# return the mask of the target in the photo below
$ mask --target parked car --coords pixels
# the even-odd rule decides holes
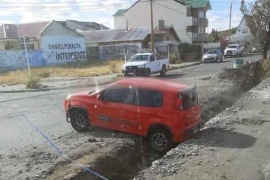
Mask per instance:
[[[224,56],[225,58],[229,56],[231,57],[242,56],[243,50],[243,46],[240,44],[230,44],[224,51]]]
[[[191,137],[199,131],[201,119],[200,114],[200,107],[198,103],[198,99],[195,87],[166,80],[161,80],[150,78],[130,78],[120,80],[98,91],[90,91],[73,94],[68,96],[64,102],[64,108],[66,112],[67,122],[70,122],[73,128],[79,132],[87,130],[89,126],[97,126],[134,134],[148,138],[149,145],[156,151],[165,151],[171,148],[173,143],[181,142]]]
[[[134,76],[141,75],[150,76],[150,74],[156,73],[160,73],[161,76],[165,76],[167,69],[168,71],[169,65],[169,59],[167,58],[162,59],[153,53],[140,53],[134,55],[123,65],[122,70],[122,74],[124,74],[126,76],[130,74],[133,74]]]
[[[240,44],[240,48],[242,52],[242,53],[246,51],[246,48],[244,44]]]
[[[251,49],[251,53],[255,53],[259,51],[256,49],[258,48],[254,47]]]
[[[222,62],[223,58],[223,55],[220,49],[212,49],[210,50],[209,50],[204,54],[202,58],[202,62]]]

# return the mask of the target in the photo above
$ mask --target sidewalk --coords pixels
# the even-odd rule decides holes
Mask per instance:
[[[105,75],[93,77],[55,77],[45,78],[41,80],[42,87],[38,89],[27,89],[25,85],[24,84],[12,85],[0,85],[0,93],[7,93],[26,92],[45,91],[61,89],[76,87],[82,87],[93,86],[97,84],[101,85],[108,84],[114,82],[117,78],[118,77],[122,75],[118,74],[108,74],[110,75]],[[189,62],[178,64],[171,64],[170,67],[169,71],[172,70],[193,66],[201,64],[200,60],[197,62]]]

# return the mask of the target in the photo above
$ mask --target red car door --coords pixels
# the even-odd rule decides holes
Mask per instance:
[[[94,115],[95,113],[96,125],[99,126],[104,127],[110,129],[121,130],[124,125],[124,123],[126,104],[128,98],[130,94],[130,89],[127,87],[111,87],[107,89],[106,89],[100,93],[99,97],[96,101]]]
[[[135,134],[142,135],[146,132],[147,125],[151,121],[156,121],[163,120],[162,116],[163,114],[162,108],[163,104],[163,94],[160,92],[156,90],[148,89],[142,89],[138,88],[140,89],[134,89],[131,99],[130,103],[126,106],[126,116],[125,120],[127,121],[125,128],[130,132]]]

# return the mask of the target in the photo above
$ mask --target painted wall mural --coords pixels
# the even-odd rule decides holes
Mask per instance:
[[[27,67],[27,63],[26,54],[24,50],[20,50],[18,51],[0,51],[0,69],[14,69],[23,68]],[[42,50],[34,50],[32,51],[28,51],[28,57],[30,65],[33,67],[43,66],[44,64],[44,59]]]
[[[100,59],[106,60],[113,59],[121,58],[123,59],[125,54],[125,50],[126,48],[128,58],[132,55],[136,53],[138,53],[141,48],[141,43],[125,43],[121,44],[109,45],[99,46]]]

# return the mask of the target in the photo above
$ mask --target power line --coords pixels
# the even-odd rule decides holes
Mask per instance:
[[[181,12],[177,10],[164,5],[156,2],[155,0],[154,3],[158,5],[166,8],[174,11],[178,13],[186,15],[186,13]]]
[[[119,5],[123,5],[126,3],[122,3],[118,4],[103,5],[89,6],[78,6],[68,7],[70,6],[62,7],[48,7],[44,6],[39,7],[35,7],[35,9],[29,9],[33,7],[28,7],[23,10],[17,10],[4,9],[0,8],[0,11],[11,12],[15,13],[24,12],[41,12],[39,13],[46,12],[57,12],[61,13],[61,12],[68,12],[73,11],[72,8],[80,8],[79,11],[88,10],[98,9],[102,9],[110,7],[121,6]],[[50,8],[50,10],[46,10],[46,9]],[[19,7],[15,7],[15,8],[19,8]],[[24,9],[22,8],[20,7],[21,8],[19,9]],[[69,8],[71,9],[67,9],[68,8]],[[44,10],[42,10],[43,8]],[[62,11],[60,12],[58,11]]]

